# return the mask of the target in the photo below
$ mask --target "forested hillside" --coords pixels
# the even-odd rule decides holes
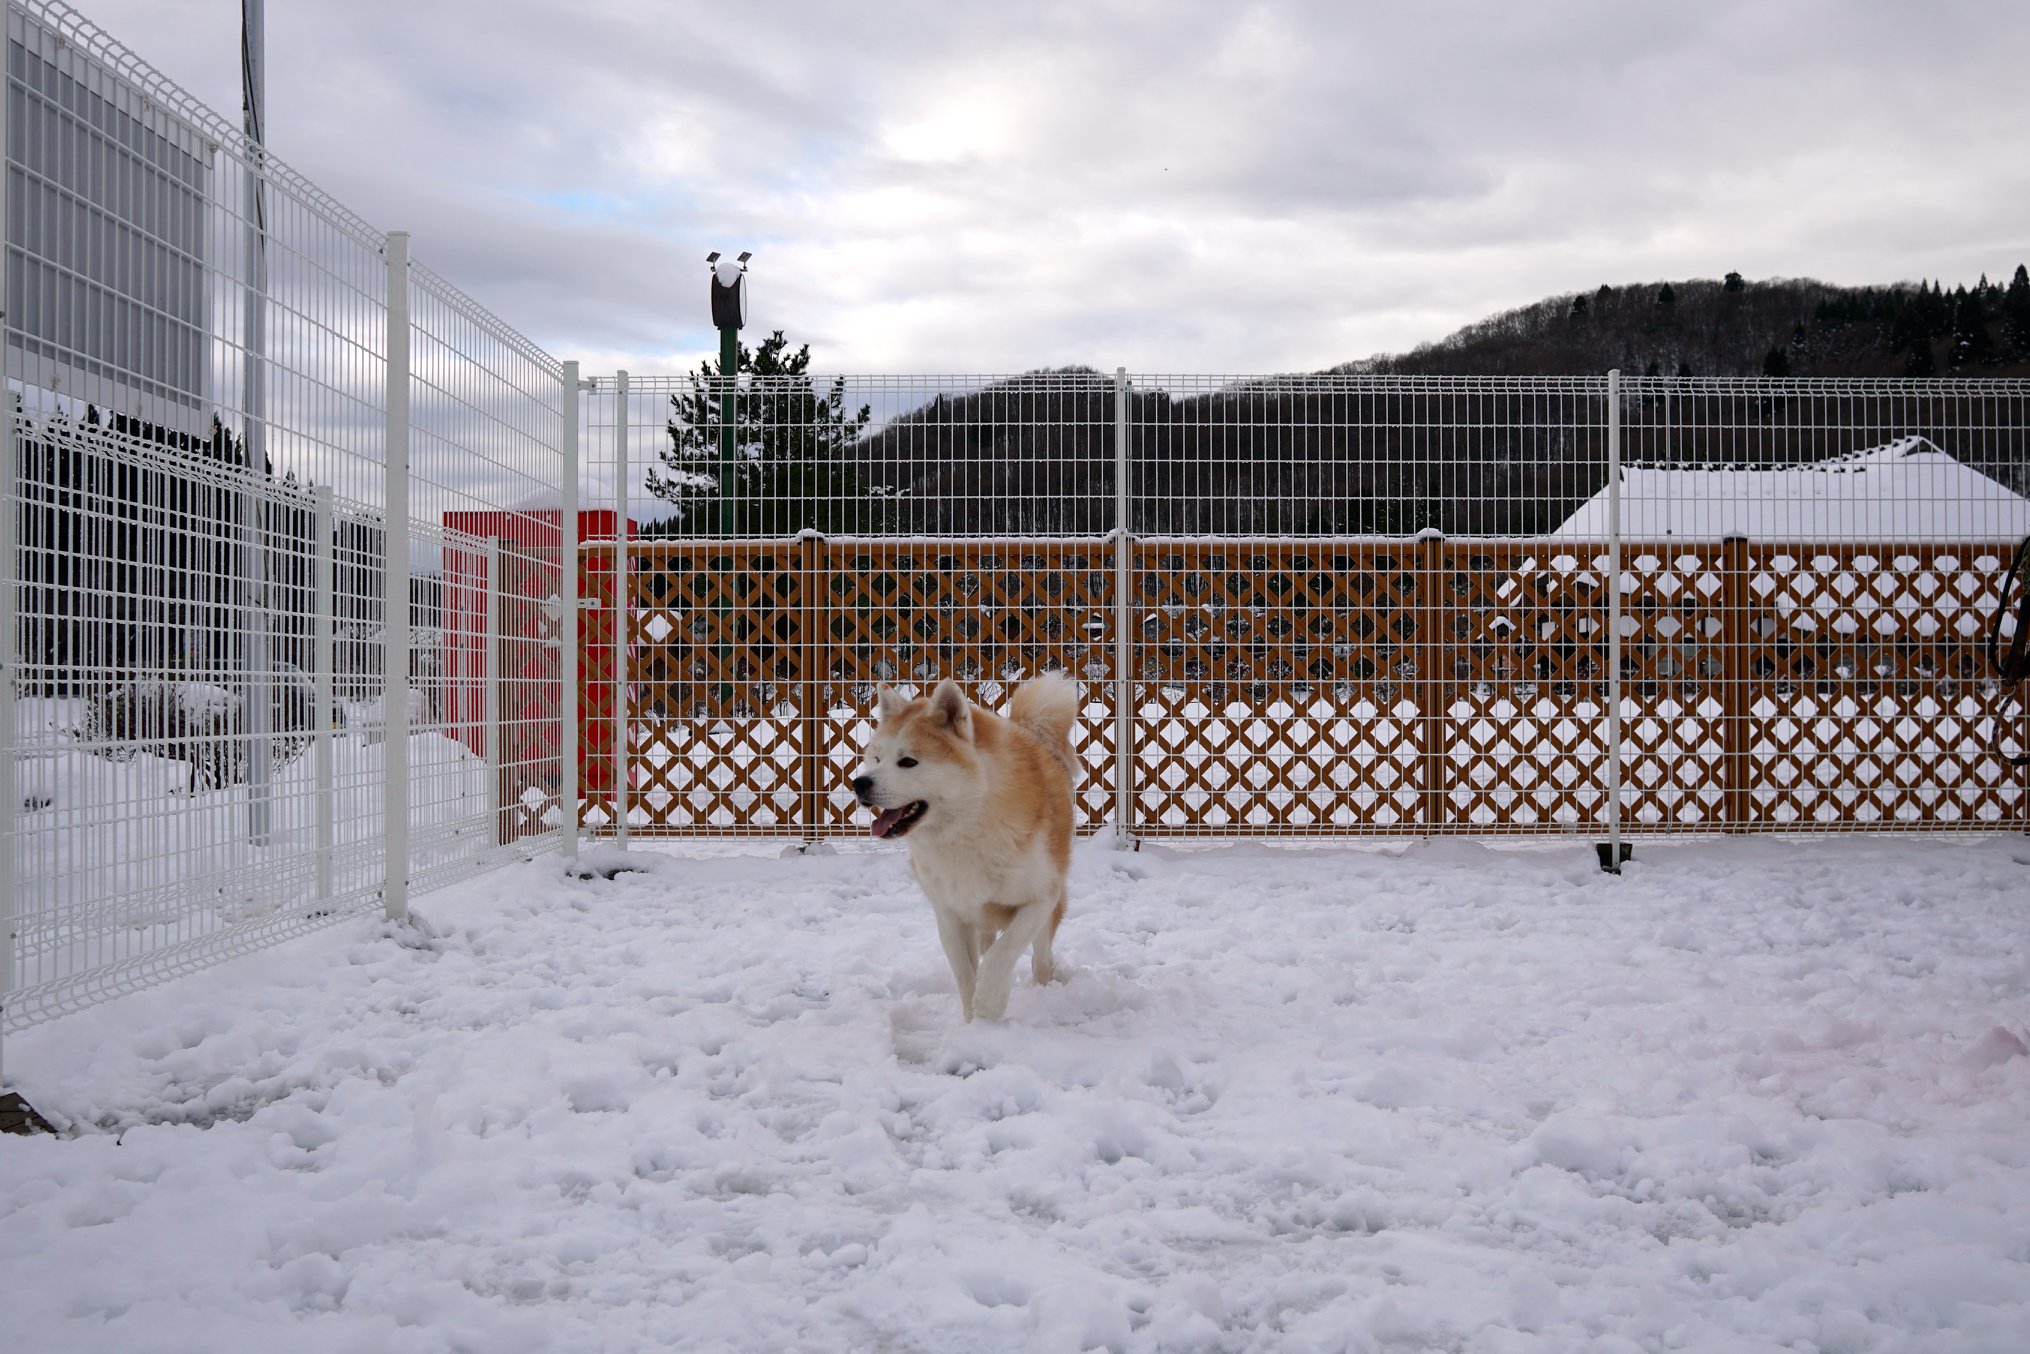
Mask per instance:
[[[2030,399],[1987,393],[1971,399],[1945,378],[2030,377],[2030,272],[2018,265],[2009,284],[1842,287],[1811,281],[1692,280],[1594,288],[1500,314],[1407,354],[1376,357],[1307,375],[1266,377],[1199,394],[1132,384],[1126,413],[1133,453],[1128,497],[1134,530],[1154,534],[1528,534],[1551,529],[1606,481],[1605,403],[1595,379],[1616,368],[1632,379],[1622,409],[1624,457],[1689,464],[1791,464],[1826,459],[1916,434],[2019,491],[2030,491]],[[1038,372],[939,398],[878,423],[808,375],[806,350],[767,395],[766,418],[742,417],[741,530],[778,534],[808,527],[834,534],[1097,534],[1117,523],[1114,378],[1084,367]],[[717,412],[702,396],[673,403],[666,460],[681,504],[716,496]],[[1713,384],[1711,378],[1895,377],[1917,380],[1890,399],[1835,389]],[[667,514],[655,534],[713,534],[718,512]],[[1540,378],[1498,385],[1470,377]]]
[[[1410,375],[1563,375],[1595,373],[1617,368],[1630,375],[1846,377],[2030,376],[2030,270],[2019,264],[2007,286],[1981,279],[1947,290],[1937,282],[1844,288],[1806,279],[1750,282],[1731,272],[1726,278],[1611,286],[1556,296],[1488,318],[1405,355],[1378,357],[1334,368],[1341,372]]]

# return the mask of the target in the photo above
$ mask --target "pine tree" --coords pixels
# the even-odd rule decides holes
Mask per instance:
[[[1935,338],[1950,333],[1950,305],[1941,284],[1935,280],[1927,287],[1921,285],[1917,305],[1917,314],[1921,333],[1928,338]]]
[[[1967,297],[1955,308],[1948,366],[1955,370],[1992,364],[1997,356],[1995,345],[1987,323],[1983,307],[1971,297]]]
[[[870,405],[850,414],[845,405],[843,377],[821,392],[810,372],[809,344],[790,353],[784,333],[777,330],[754,351],[740,346],[737,372],[744,377],[735,404],[733,531],[741,536],[785,536],[810,528],[833,535],[881,529],[875,506],[879,500],[852,454],[871,417]],[[676,505],[677,512],[650,533],[680,536],[713,535],[722,531],[720,363],[707,359],[690,379],[690,393],[671,395],[672,416],[666,426],[670,444],[658,453],[663,468],[650,470],[646,484],[651,493]]]
[[[2020,263],[2004,293],[1999,307],[2005,344],[2009,355],[2015,358],[2030,356],[2030,270]]]
[[[1936,375],[1936,366],[1931,341],[1927,338],[1920,336],[1913,341],[1905,366],[1904,374],[1909,377],[1926,378]]]

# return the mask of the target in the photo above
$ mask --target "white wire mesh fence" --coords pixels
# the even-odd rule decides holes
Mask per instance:
[[[991,706],[1021,677],[1061,667],[1082,682],[1082,822],[1133,836],[1561,834],[2021,827],[2027,822],[2021,706],[1981,659],[2012,549],[2030,530],[2030,387],[2021,382],[1788,382],[1642,378],[1207,377],[1056,372],[1010,377],[851,377],[765,370],[763,375],[600,378],[585,401],[584,438],[608,512],[584,548],[586,823],[599,831],[809,837],[859,833],[847,784],[881,681],[917,690],[951,676]]]
[[[863,832],[848,785],[881,682],[919,691],[948,676],[992,706],[1026,675],[1061,667],[1082,686],[1080,820],[1131,837],[1651,833],[2016,827],[2030,825],[2022,705],[1982,662],[2013,544],[2030,532],[2030,383],[1106,374],[1079,369],[1010,376],[820,376],[774,339],[740,376],[579,377],[407,254],[55,0],[10,4],[5,131],[5,373],[13,405],[0,473],[0,1030],[15,1028],[374,906],[401,917],[413,892],[594,832],[815,838]]]
[[[0,505],[0,753],[0,1028],[15,1028],[374,906],[400,916],[407,895],[560,840],[559,513],[539,504],[563,478],[565,369],[430,271],[408,264],[406,237],[372,229],[62,3],[10,3],[5,122],[5,371],[11,404]]]
[[[1618,498],[1624,557],[1624,819],[1649,830],[1789,830],[2028,826],[2025,769],[2009,764],[2027,745],[2022,693],[2001,683],[1983,652],[1991,630],[2009,634],[2015,618],[1999,614],[2006,568],[2030,527],[2030,387],[2022,382],[1775,382],[1644,378],[1623,382],[1623,471]],[[1563,539],[1597,536],[1605,516],[1596,496],[1555,531]]]

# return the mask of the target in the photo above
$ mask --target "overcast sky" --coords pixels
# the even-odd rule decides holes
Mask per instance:
[[[829,372],[1005,372],[1076,363],[1149,372],[1305,371],[1438,338],[1485,315],[1560,292],[1663,278],[1809,276],[1846,284],[2005,276],[2030,255],[2030,4],[2009,0],[1844,3],[1526,0],[1462,3],[719,3],[654,0],[271,0],[267,15],[270,143],[275,153],[381,228],[412,231],[415,255],[558,356],[641,372],[684,371],[717,345],[706,319],[706,251],[755,251],[749,336],[782,327]],[[237,119],[238,0],[74,0],[82,11],[194,94]]]

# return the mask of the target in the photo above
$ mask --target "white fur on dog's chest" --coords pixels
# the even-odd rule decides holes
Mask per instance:
[[[958,920],[971,925],[981,925],[983,909],[989,904],[1016,907],[1055,899],[1052,869],[1043,851],[1020,852],[1012,861],[999,862],[980,852],[922,844],[911,851],[911,865],[917,881],[933,904]]]

